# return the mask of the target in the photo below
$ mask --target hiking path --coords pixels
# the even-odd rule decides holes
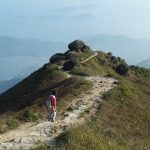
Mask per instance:
[[[56,137],[63,132],[71,127],[76,126],[80,124],[85,122],[85,118],[81,116],[83,115],[81,114],[88,110],[90,112],[86,114],[86,120],[91,118],[89,117],[93,115],[94,115],[98,109],[100,104],[103,100],[104,95],[111,89],[116,85],[117,80],[112,78],[107,77],[95,76],[89,76],[85,77],[82,77],[86,80],[88,80],[94,83],[93,88],[88,91],[83,93],[76,98],[71,101],[73,102],[68,103],[68,105],[65,110],[62,111],[65,113],[58,112],[56,118],[55,122],[49,122],[46,116],[44,120],[33,122],[28,122],[23,124],[14,130],[8,132],[4,134],[0,134],[0,150],[15,150],[19,149],[24,150],[28,150],[35,147],[40,143],[45,143],[49,145],[50,149],[55,149],[56,147]],[[63,71],[66,74],[68,78],[73,76],[69,73],[70,72],[64,71],[61,66],[59,71]],[[84,61],[83,63],[97,55],[97,53],[94,54],[94,55]],[[72,109],[75,108],[77,109]]]

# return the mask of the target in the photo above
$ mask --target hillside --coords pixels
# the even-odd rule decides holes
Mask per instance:
[[[25,144],[39,138],[47,138],[47,142],[40,140],[39,145],[36,149],[48,149],[52,143],[53,144],[59,149],[90,149],[97,150],[101,149],[105,150],[110,149],[114,150],[119,149],[125,150],[128,149],[144,149],[148,150],[150,141],[150,108],[148,107],[150,104],[150,90],[150,71],[136,66],[129,66],[120,58],[115,57],[111,53],[107,54],[100,51],[95,52],[90,50],[90,47],[84,45],[84,43],[80,41],[75,42],[82,44],[75,49],[76,44],[72,43],[69,44],[70,51],[63,54],[57,54],[52,56],[49,63],[46,64],[41,68],[36,71],[12,88],[0,95],[0,126],[1,140],[4,140],[0,146],[8,148],[13,145],[21,144],[22,140],[27,142]],[[55,123],[47,122],[47,116],[49,113],[45,105],[45,102],[49,95],[53,88],[58,91],[57,99],[57,109],[58,109],[56,121]],[[19,133],[15,136],[9,138],[6,136],[13,132],[16,127],[20,126],[17,131],[21,130],[20,133],[23,133],[23,129],[27,128],[26,124],[37,129],[35,132],[32,127],[31,134],[34,134],[33,138],[27,138],[27,132],[25,137],[19,137]],[[68,117],[75,112],[79,112],[76,119],[80,122],[70,124],[64,123],[69,119]],[[118,68],[120,65],[128,68],[120,72]],[[43,131],[40,127],[48,130],[42,137]],[[54,128],[50,135],[44,135],[50,132],[50,128]],[[33,125],[32,121],[36,121]],[[80,47],[82,50],[77,49]],[[109,80],[111,83],[109,86]],[[6,134],[4,133],[10,131]]]
[[[150,59],[147,59],[137,64],[137,66],[142,67],[149,69],[150,69]]]

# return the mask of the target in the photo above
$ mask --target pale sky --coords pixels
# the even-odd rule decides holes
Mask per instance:
[[[0,36],[8,36],[20,38],[30,39],[37,38],[41,40],[64,41],[68,43],[78,38],[88,35],[104,34],[117,35],[124,35],[129,37],[138,38],[145,38],[150,39],[150,0],[74,0],[76,1],[70,0],[0,0]]]

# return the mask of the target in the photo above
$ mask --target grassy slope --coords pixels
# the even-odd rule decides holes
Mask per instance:
[[[45,104],[46,100],[49,96],[50,95],[52,90],[54,89],[58,91],[57,100],[57,108],[60,112],[66,104],[67,104],[68,101],[77,96],[84,91],[88,90],[92,85],[92,83],[84,80],[80,78],[74,77],[67,79],[65,74],[59,71],[57,65],[51,65],[48,69],[44,70],[43,68],[40,69],[35,72],[18,84],[9,90],[4,93],[0,95],[0,133],[3,133],[8,130],[11,129],[15,128],[20,122],[20,121],[29,120],[36,120],[42,118],[46,115],[48,114],[48,112]]]
[[[60,144],[60,149],[64,149],[73,150],[77,149],[86,150],[128,150],[126,149],[136,150],[143,149],[148,150],[150,145],[149,146],[150,140],[150,106],[149,108],[150,102],[150,83],[148,78],[146,82],[141,78],[130,77],[126,77],[117,75],[114,71],[107,66],[98,66],[99,58],[103,59],[107,57],[103,55],[102,56],[100,52],[99,55],[86,63],[83,69],[77,68],[72,71],[77,74],[85,75],[93,75],[94,71],[94,75],[107,75],[108,73],[119,80],[119,85],[107,93],[105,100],[100,105],[100,109],[97,113],[96,116],[92,117],[90,122],[85,125],[80,126],[76,128],[73,128],[67,131],[58,137],[58,142],[62,144]]]
[[[142,149],[148,150],[150,141],[150,107],[149,109],[150,101],[150,83],[148,78],[145,82],[142,78],[136,78],[133,74],[129,77],[119,76],[110,66],[115,67],[115,64],[111,64],[110,60],[107,55],[101,52],[100,51],[98,55],[85,63],[80,67],[74,68],[71,73],[82,75],[103,75],[112,76],[119,80],[119,85],[107,93],[105,100],[101,103],[100,108],[96,115],[91,117],[91,121],[90,121],[83,125],[76,128],[73,128],[65,132],[59,136],[58,141],[60,144],[60,149],[77,150],[75,149],[85,150],[113,150],[120,149],[124,150],[131,149],[133,150]],[[14,127],[18,125],[17,120],[27,119],[34,119],[34,117],[28,118],[33,113],[38,116],[38,118],[43,116],[47,111],[45,105],[45,100],[49,95],[52,89],[58,90],[58,109],[61,110],[68,100],[69,100],[90,88],[92,84],[79,78],[72,78],[66,79],[66,77],[63,73],[59,72],[56,65],[52,65],[46,70],[40,69],[35,72],[23,81],[17,85],[6,92],[0,95],[0,120],[1,118],[0,132],[3,132],[9,129],[13,129]],[[140,72],[139,77],[147,77],[147,74],[149,74],[149,70],[144,70],[144,74],[140,68],[132,67],[135,72],[136,70],[138,74]],[[107,59],[108,65],[102,65],[104,59]],[[27,107],[29,111],[26,110]],[[6,127],[5,129],[2,127]]]

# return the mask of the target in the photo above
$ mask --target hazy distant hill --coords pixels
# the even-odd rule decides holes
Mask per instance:
[[[23,70],[27,67],[30,66],[34,66],[39,65],[37,66],[42,66],[43,64],[48,62],[50,57],[54,54],[58,52],[65,52],[68,48],[67,49],[67,44],[62,42],[45,41],[41,41],[37,39],[27,39],[29,40],[24,39],[20,39],[11,37],[1,36],[0,39],[0,81],[5,80],[17,73]]]
[[[137,64],[137,66],[146,68],[150,68],[150,59],[147,59]]]
[[[118,56],[126,60],[127,63],[131,65],[134,65],[146,59],[150,56],[150,40],[144,39],[140,39],[130,38],[122,35],[120,36],[114,36],[102,34],[98,34],[100,35],[88,36],[82,37],[81,40],[82,40],[94,50],[101,50],[107,53],[107,52],[111,52],[114,54],[112,55]]]
[[[30,66],[32,67],[28,67],[23,70],[20,72],[19,72],[13,76],[9,77],[9,80],[0,81],[0,94],[4,92],[21,81],[26,77],[30,75],[32,73],[40,68],[39,66]]]
[[[7,37],[3,36],[1,37],[0,38],[0,58],[3,57],[8,57],[25,56],[32,56],[37,57],[51,56],[53,53],[62,51],[63,52],[67,50],[67,44],[63,42],[44,41],[40,41],[37,39],[25,40],[27,39],[19,39],[11,37]]]
[[[28,76],[32,73],[40,68],[40,66],[32,66],[28,67],[14,75],[9,77],[9,79],[18,78],[23,77],[24,78]]]
[[[49,62],[50,55],[49,57],[49,55],[46,57],[33,57],[29,56],[25,57],[24,56],[16,57],[10,57],[0,58],[0,81],[6,80],[24,70],[26,70],[27,67],[40,66],[38,67],[44,66],[42,65],[48,62]]]
[[[14,78],[10,80],[2,81],[0,81],[0,94],[4,92],[18,83],[22,80],[23,80],[23,77],[18,77],[20,78]]]

